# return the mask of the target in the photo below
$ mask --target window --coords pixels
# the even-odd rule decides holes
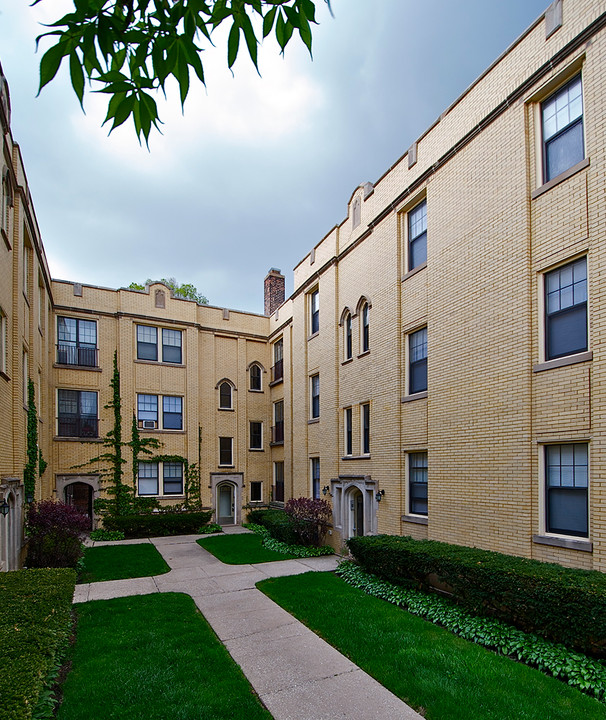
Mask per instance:
[[[274,487],[273,500],[277,502],[284,502],[284,464],[283,460],[278,462],[274,462]]]
[[[311,388],[311,418],[316,419],[320,417],[320,391],[319,374],[311,376],[310,380]]]
[[[46,306],[45,299],[45,291],[42,279],[40,276],[38,287],[38,325],[41,332],[44,333],[45,327],[45,310]]]
[[[321,495],[320,486],[320,458],[315,457],[310,459],[311,469],[312,491],[312,495],[313,499],[320,499]]]
[[[352,329],[352,318],[350,312],[346,316],[344,324],[344,339],[345,359],[351,359],[353,356]]]
[[[163,328],[162,331],[162,362],[181,364],[182,362],[182,332],[178,330],[167,329]]]
[[[22,358],[22,396],[24,408],[28,406],[28,388],[29,368],[29,364],[28,353],[24,348]]]
[[[408,214],[408,270],[410,271],[426,262],[427,260],[427,204],[425,199],[412,210]]]
[[[544,175],[544,182],[547,182],[573,166],[584,158],[582,81],[580,74],[565,85],[544,102],[541,107]]]
[[[8,354],[7,345],[8,332],[7,321],[7,317],[1,307],[0,309],[0,372],[6,374],[7,370],[8,362],[7,358]]]
[[[409,395],[427,390],[427,327],[409,335]]]
[[[366,403],[361,405],[361,435],[362,445],[361,450],[364,455],[370,454],[370,403]]]
[[[57,333],[58,337],[57,352],[57,363],[61,364],[97,367],[97,322],[88,320],[65,317],[57,317]]]
[[[584,443],[552,445],[545,446],[546,490],[546,532],[581,537],[588,537],[588,445]]]
[[[345,455],[350,457],[353,453],[353,441],[352,418],[352,408],[346,408],[344,412],[344,435]]]
[[[250,481],[250,502],[262,502],[262,482],[258,481]]]
[[[8,171],[7,169],[2,176],[2,210],[1,227],[9,237],[10,234],[10,220],[11,210],[13,203],[12,186]]]
[[[156,462],[140,462],[138,472],[138,496],[144,496],[151,495],[155,496],[162,495],[166,496],[171,495],[183,495],[183,464],[179,462],[166,462],[160,464]],[[162,488],[159,487],[159,478],[161,474],[162,480]],[[161,464],[162,472],[158,472]]]
[[[256,363],[254,363],[250,366],[249,371],[250,384],[249,386],[251,391],[262,391],[262,372],[261,367]]]
[[[368,303],[364,303],[361,313],[361,352],[363,353],[369,351],[369,307]]]
[[[159,400],[157,395],[141,394],[137,394],[137,417],[139,427],[143,429],[155,429],[159,427]],[[182,398],[174,396],[160,396],[162,409],[162,428],[166,430],[183,430],[183,425]]]
[[[428,504],[427,501],[428,496],[427,491],[428,467],[427,452],[419,452],[408,454],[409,488],[409,513],[419,515],[427,515]]]
[[[281,339],[274,343],[273,348],[274,363],[272,367],[272,382],[276,382],[283,379],[283,340]]]
[[[272,429],[272,443],[284,443],[284,404],[283,399],[274,403],[274,425]]]
[[[219,437],[219,466],[233,466],[233,437]]]
[[[586,258],[582,258],[574,262],[545,274],[546,344],[546,356],[547,360],[586,351],[588,347],[587,320],[587,267]]]
[[[223,381],[219,386],[219,409],[233,409],[233,389],[231,384],[227,381]]]
[[[251,421],[249,426],[250,432],[250,440],[249,449],[254,450],[259,450],[263,449],[262,422]]]
[[[23,292],[26,297],[29,297],[29,274],[31,258],[31,248],[27,245],[24,244],[23,249]]]
[[[58,436],[65,437],[98,437],[97,398],[97,392],[69,390],[58,389]]]
[[[314,335],[315,333],[319,332],[319,291],[315,289],[310,295],[310,335]]]
[[[159,337],[158,328],[149,326],[136,325],[137,341],[137,359],[142,360],[159,361],[158,341]],[[182,331],[163,328],[161,331],[161,351],[162,362],[174,364],[182,364]]]

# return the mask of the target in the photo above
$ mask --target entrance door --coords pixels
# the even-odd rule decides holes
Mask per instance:
[[[80,482],[75,482],[65,487],[65,491],[66,503],[75,507],[89,518],[89,529],[92,529],[92,518],[93,488],[86,483]]]
[[[225,483],[218,486],[218,523],[224,525],[235,524],[235,499],[234,486],[230,483]]]
[[[351,492],[350,497],[350,509],[351,517],[350,522],[353,536],[364,536],[364,505],[362,492],[356,489]]]

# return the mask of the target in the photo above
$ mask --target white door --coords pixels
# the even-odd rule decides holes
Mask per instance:
[[[218,487],[218,523],[222,525],[235,524],[235,499],[234,486],[230,483],[224,483]]]

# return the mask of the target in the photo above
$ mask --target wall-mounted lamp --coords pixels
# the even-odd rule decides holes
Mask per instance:
[[[330,489],[328,485],[325,485],[322,489],[322,491],[323,495],[327,495],[329,493],[329,489]]]
[[[28,493],[26,496],[26,502],[29,504],[33,503],[34,497],[32,493]]]
[[[9,512],[10,508],[9,504],[7,503],[6,499],[3,499],[2,503],[0,505],[0,512],[5,518]]]
[[[383,489],[376,493],[375,498],[377,502],[380,502],[385,494],[385,490]]]

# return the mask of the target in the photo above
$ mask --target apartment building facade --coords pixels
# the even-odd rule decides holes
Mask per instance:
[[[282,275],[272,269],[265,280],[265,316],[203,306],[173,297],[168,287],[156,282],[142,291],[108,289],[49,280],[23,174],[5,130],[5,163],[13,187],[12,234],[4,233],[2,268],[11,290],[0,296],[0,312],[8,332],[3,347],[12,369],[2,375],[2,419],[13,450],[0,453],[1,493],[18,495],[24,459],[23,350],[28,372],[39,384],[42,449],[50,464],[38,487],[39,497],[56,496],[88,507],[103,488],[94,472],[79,466],[98,453],[99,439],[112,427],[107,405],[114,353],[118,355],[124,416],[134,414],[141,434],[162,441],[161,454],[173,460],[145,462],[136,479],[137,491],[170,504],[183,497],[183,466],[176,458],[200,465],[202,500],[224,525],[242,520],[244,505],[278,503],[302,495],[329,499],[333,508],[332,543],[338,548],[351,535],[381,532],[442,540],[580,567],[606,570],[606,510],[604,425],[604,302],[601,289],[604,263],[605,119],[606,2],[558,0],[374,183],[363,183],[352,193],[345,216],[294,269],[294,294],[284,302]],[[38,306],[23,294],[25,261],[28,281],[40,289]]]

